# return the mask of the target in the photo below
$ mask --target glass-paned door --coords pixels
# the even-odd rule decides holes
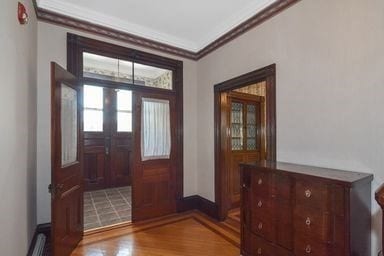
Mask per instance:
[[[231,148],[233,151],[252,150],[256,150],[260,147],[260,143],[259,139],[260,135],[260,127],[261,123],[260,116],[260,104],[244,101],[233,100],[231,103],[231,111],[230,115],[231,127]]]
[[[130,185],[131,167],[132,137],[132,92],[129,90],[109,88],[87,84],[89,85],[84,85],[83,96],[83,110],[84,120],[83,124],[84,136],[84,172],[85,190],[91,190],[102,189],[111,187],[124,186]]]

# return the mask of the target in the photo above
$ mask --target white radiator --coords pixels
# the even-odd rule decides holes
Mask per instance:
[[[33,250],[32,256],[42,256],[44,252],[44,248],[46,240],[46,236],[45,235],[40,233],[40,234],[37,235],[36,240],[35,246]]]

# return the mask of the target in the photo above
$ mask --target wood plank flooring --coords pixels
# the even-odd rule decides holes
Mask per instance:
[[[198,255],[211,256],[239,256],[239,233],[232,229],[222,223],[217,222],[196,211],[169,216],[150,221],[133,224],[107,231],[87,234],[71,256],[97,256],[101,255],[122,256],[194,256]]]

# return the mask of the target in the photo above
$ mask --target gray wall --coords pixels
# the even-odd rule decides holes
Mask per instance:
[[[198,194],[214,201],[214,168],[213,85],[226,80],[273,63],[277,63],[277,154],[278,160],[357,171],[374,173],[375,179],[373,183],[372,192],[384,181],[384,115],[380,114],[384,106],[384,53],[384,2],[380,0],[304,0],[196,62],[184,60],[184,101],[185,165],[184,195]],[[53,60],[66,67],[66,33],[68,29],[39,22],[38,29],[38,100],[37,207],[38,223],[50,221],[50,203],[47,187],[50,182],[49,71],[49,62]],[[381,224],[381,213],[373,200],[372,217],[372,255],[376,255],[379,247]],[[111,42],[111,40],[77,32],[75,33]],[[113,42],[127,47],[138,48],[125,44]]]
[[[50,222],[50,197],[48,193],[47,188],[51,178],[50,151],[50,80],[49,65],[50,61],[54,61],[66,68],[66,33],[70,32],[96,39],[105,41],[131,48],[139,49],[161,55],[167,56],[163,54],[127,44],[88,34],[49,24],[42,22],[38,22],[38,48],[39,52],[38,57],[38,107],[37,156],[37,219],[38,223]],[[196,62],[183,59],[182,59],[184,66],[184,163],[184,195],[187,196],[197,194],[196,183],[197,157],[196,146],[197,148],[196,105],[197,85]],[[168,56],[174,59],[180,59],[173,56]]]
[[[198,133],[197,162],[198,177],[197,182],[199,194],[214,201],[214,118],[213,85],[231,78],[273,63],[277,64],[277,160],[372,173],[375,175],[372,192],[384,181],[384,116],[381,112],[384,108],[384,0],[304,0],[202,59],[198,63],[198,111],[197,122],[204,125],[204,132]],[[372,202],[373,244],[372,255],[377,255],[379,244],[381,225],[381,213],[373,200]]]
[[[0,255],[26,255],[28,247],[36,225],[36,70],[37,48],[37,23],[31,1],[24,1],[29,11],[30,20],[28,25],[20,26],[17,19],[17,0],[3,0],[0,6],[0,58],[1,96],[0,107],[1,111],[0,128],[1,137],[0,142],[0,193],[1,197],[0,210]]]

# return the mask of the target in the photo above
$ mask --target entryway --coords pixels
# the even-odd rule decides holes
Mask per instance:
[[[100,232],[118,227],[117,222],[139,221],[175,213],[179,202],[183,195],[183,125],[182,62],[74,35],[68,33],[68,66],[69,72],[55,63],[51,62],[51,98],[52,180],[50,185],[52,218],[52,246],[53,254],[59,256],[68,256],[83,237],[84,229]]]
[[[132,209],[131,177],[132,169],[132,91],[128,90],[84,84],[83,89],[83,127],[84,137],[83,141],[84,145],[84,170],[83,174],[85,187],[84,200],[84,230],[88,230],[131,221]],[[96,64],[108,70],[108,64],[101,62]]]

